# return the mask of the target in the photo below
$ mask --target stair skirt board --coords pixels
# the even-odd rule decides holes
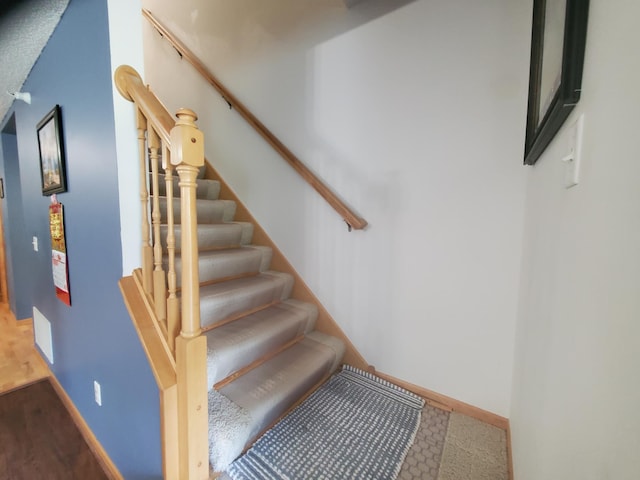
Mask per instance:
[[[308,337],[217,391],[213,389],[209,391],[209,444],[211,465],[214,471],[223,471],[240,455],[249,442],[269,426],[300,398],[311,390],[322,378],[335,371],[344,353],[344,347],[341,341],[317,332],[312,332]]]

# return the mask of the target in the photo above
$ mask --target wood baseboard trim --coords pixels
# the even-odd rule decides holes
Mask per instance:
[[[509,419],[466,403],[399,379],[387,374],[376,371],[374,367],[370,366],[368,371],[388,381],[414,393],[424,398],[429,405],[451,412],[455,412],[463,414],[494,426],[506,431],[506,440],[508,476],[509,480],[514,480],[514,474],[511,441],[511,435]]]
[[[32,326],[33,324],[33,320],[30,316],[29,318],[19,319],[21,320],[16,320],[16,325],[19,327],[25,327]]]
[[[507,456],[508,472],[508,476],[509,480],[514,480],[514,474],[513,461],[510,424],[509,422],[506,430]]]
[[[124,480],[119,471],[93,433],[71,399],[68,395],[53,373],[49,377],[52,385],[70,414],[74,422],[78,428],[90,449],[94,454],[107,476],[112,480]]]
[[[410,391],[424,398],[431,405],[459,413],[466,415],[504,430],[508,430],[509,422],[507,418],[466,403],[413,384],[396,378],[390,375],[375,371],[376,375],[386,380]]]

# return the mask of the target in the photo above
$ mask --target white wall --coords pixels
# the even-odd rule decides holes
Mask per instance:
[[[637,20],[640,16],[640,2],[629,0],[591,1],[582,97],[567,126],[582,112],[585,117],[582,179],[579,185],[566,191],[563,187],[563,167],[560,159],[565,153],[568,141],[565,127],[529,173],[526,212],[523,282],[518,329],[511,421],[514,452],[515,476],[518,480],[576,479],[583,480],[632,480],[640,476],[640,293],[640,168],[638,138],[640,127],[640,59],[635,48],[640,42]]]
[[[133,104],[122,97],[113,82],[114,109],[119,193],[123,276],[130,275],[133,270],[141,266],[141,233],[140,222],[141,208],[139,200],[139,165],[137,159],[137,136],[135,124],[135,114]],[[112,75],[120,65],[131,65],[144,77],[142,39],[142,21],[140,17],[140,0],[108,0],[110,47]]]
[[[146,80],[171,110],[188,105],[200,114],[199,124],[206,133],[206,153],[294,265],[368,361],[379,370],[505,416],[509,413],[522,239],[525,175],[522,159],[528,73],[530,2],[456,0],[420,0],[395,9],[399,2],[366,1],[348,10],[342,1],[246,0],[231,2],[146,0],[142,3],[189,45],[259,118],[371,224],[367,231],[348,233],[339,216],[254,134],[148,25],[144,27]]]

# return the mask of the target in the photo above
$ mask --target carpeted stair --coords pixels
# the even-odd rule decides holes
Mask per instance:
[[[272,252],[268,247],[250,245],[254,227],[248,223],[233,221],[236,206],[233,201],[218,199],[220,184],[215,180],[197,179],[197,199],[200,289],[201,303],[201,322],[207,338],[208,362],[210,459],[213,471],[222,471],[253,441],[299,400],[327,378],[341,363],[345,348],[342,341],[314,330],[317,314],[316,306],[289,298],[293,287],[293,278],[289,274],[269,270]],[[175,224],[180,222],[180,203],[177,197],[173,202]],[[160,206],[162,222],[166,222],[167,200],[162,196]],[[176,226],[176,251],[180,252],[180,228]],[[159,194],[165,194],[164,177],[160,176]],[[178,255],[176,261],[177,276],[180,280],[181,266]],[[179,196],[178,181],[174,179],[174,195]],[[161,230],[162,238],[166,238],[167,228],[163,225]]]

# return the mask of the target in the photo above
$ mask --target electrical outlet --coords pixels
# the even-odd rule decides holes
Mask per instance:
[[[101,390],[101,386],[98,382],[94,380],[94,392],[95,402],[100,406],[102,406]]]
[[[38,252],[38,238],[35,236],[33,236],[32,239],[33,250],[36,252]]]

